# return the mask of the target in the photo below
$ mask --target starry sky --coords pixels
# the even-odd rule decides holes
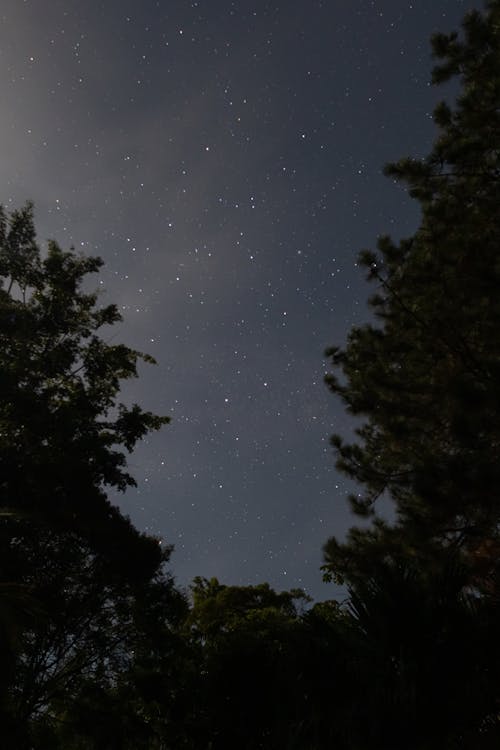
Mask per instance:
[[[365,300],[371,292],[356,262],[359,249],[373,246],[378,234],[409,235],[418,223],[418,211],[402,189],[381,175],[384,163],[408,155],[425,156],[433,140],[432,108],[444,93],[429,86],[431,62],[428,38],[435,30],[452,31],[473,3],[451,0],[134,0],[2,0],[0,11],[0,85],[1,201],[10,209],[33,199],[40,242],[53,237],[62,245],[103,257],[106,266],[91,283],[102,290],[102,303],[117,302],[125,320],[110,336],[156,357],[158,366],[142,366],[139,379],[124,386],[123,397],[172,418],[171,425],[141,443],[129,461],[139,487],[114,498],[137,526],[175,545],[171,569],[182,587],[198,574],[241,586],[266,581],[278,589],[302,587],[317,600],[336,596],[335,586],[321,582],[321,547],[330,535],[342,536],[352,523],[344,495],[353,489],[336,471],[329,437],[333,431],[349,435],[353,424],[324,384],[326,346],[342,343],[350,327],[370,319]]]

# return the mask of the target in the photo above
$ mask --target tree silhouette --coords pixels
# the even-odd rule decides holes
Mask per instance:
[[[137,375],[137,361],[153,359],[121,344],[107,343],[100,332],[121,320],[115,305],[99,307],[97,294],[85,291],[86,276],[99,270],[103,261],[63,251],[52,241],[43,255],[36,242],[31,204],[7,216],[0,208],[0,477],[0,595],[3,667],[0,679],[0,704],[5,747],[24,748],[35,744],[56,747],[57,726],[73,714],[84,685],[92,683],[96,690],[109,691],[121,674],[129,671],[144,625],[138,616],[138,604],[150,590],[163,591],[171,609],[162,611],[166,628],[181,600],[163,567],[171,552],[153,538],[139,532],[107,498],[106,487],[123,490],[135,483],[126,466],[126,455],[147,432],[158,429],[169,420],[142,410],[138,405],[126,406],[118,400],[121,382]]]
[[[499,650],[494,634],[498,627],[500,499],[500,294],[500,184],[500,1],[488,1],[484,14],[474,10],[465,16],[461,33],[437,34],[431,41],[437,63],[432,78],[437,85],[457,77],[462,88],[454,106],[441,102],[433,114],[439,132],[429,157],[421,160],[408,158],[386,167],[386,175],[404,184],[421,209],[421,223],[413,236],[397,243],[385,236],[379,239],[376,252],[364,251],[359,259],[376,291],[370,300],[374,322],[351,329],[346,346],[328,350],[333,369],[326,382],[360,423],[353,443],[336,434],[332,439],[339,469],[357,482],[361,491],[350,498],[353,512],[369,522],[351,529],[345,542],[332,538],[325,544],[325,576],[346,582],[358,639],[355,651],[359,656],[361,703],[354,747],[490,747],[499,739],[498,702]],[[392,503],[392,516],[379,512],[379,499]]]
[[[397,527],[421,550],[426,542],[459,547],[472,555],[485,538],[496,538],[500,516],[500,420],[500,342],[498,336],[500,313],[498,245],[500,238],[499,204],[500,102],[500,3],[493,1],[485,14],[474,11],[465,16],[462,36],[439,34],[432,39],[434,55],[439,61],[432,76],[436,84],[458,76],[462,89],[454,108],[442,102],[433,113],[439,132],[433,148],[426,160],[404,159],[385,168],[388,175],[404,183],[421,208],[421,223],[415,235],[396,244],[386,236],[378,241],[378,252],[364,251],[360,260],[377,289],[370,301],[376,322],[351,330],[346,348],[329,349],[334,371],[326,377],[329,388],[340,397],[349,412],[364,419],[355,443],[347,443],[337,434],[333,439],[338,467],[361,485],[361,493],[350,498],[355,513],[376,520],[366,535],[384,536],[388,526],[377,518],[377,499],[383,497],[393,500]],[[328,563],[333,571],[339,548],[333,541],[325,548]],[[358,531],[354,543],[361,543]]]

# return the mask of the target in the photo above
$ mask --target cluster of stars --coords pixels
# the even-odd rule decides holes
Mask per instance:
[[[115,499],[140,527],[176,545],[172,568],[184,585],[195,575],[215,575],[231,584],[267,581],[278,588],[303,585],[318,598],[334,595],[320,583],[321,548],[329,534],[342,535],[351,522],[343,496],[353,489],[335,470],[329,434],[352,431],[351,421],[323,384],[325,347],[342,342],[352,325],[368,320],[364,301],[370,292],[356,266],[356,253],[386,231],[407,234],[418,219],[405,195],[380,174],[385,161],[425,150],[432,136],[427,36],[438,28],[450,31],[461,17],[463,1],[443,0],[427,6],[393,0],[328,3],[323,0],[253,3],[220,2],[70,3],[52,0],[49,14],[42,2],[6,0],[2,9],[4,29],[0,83],[3,105],[3,202],[12,207],[32,198],[36,204],[39,234],[103,257],[106,264],[95,284],[106,301],[117,302],[125,318],[122,327],[108,334],[156,357],[157,368],[141,367],[137,382],[127,384],[123,395],[173,419],[171,425],[141,443],[129,466],[138,479],[137,491]]]

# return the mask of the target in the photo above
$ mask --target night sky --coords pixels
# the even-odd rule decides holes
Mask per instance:
[[[159,365],[141,367],[140,378],[124,388],[124,397],[172,418],[172,424],[143,442],[129,460],[139,487],[115,499],[137,526],[175,545],[171,568],[181,586],[197,575],[216,576],[226,584],[254,584],[265,580],[278,589],[302,587],[317,599],[331,598],[337,590],[321,580],[321,546],[331,534],[342,536],[353,521],[346,504],[347,481],[336,473],[329,435],[352,427],[340,404],[324,387],[325,347],[343,342],[350,327],[370,319],[365,300],[371,292],[355,262],[360,249],[373,246],[378,234],[411,235],[419,213],[402,188],[381,175],[385,162],[428,152],[435,132],[430,113],[443,92],[430,87],[429,35],[438,30],[452,31],[473,3],[456,0],[254,0],[134,0],[3,0],[0,9],[1,176],[0,199],[9,209],[33,199],[40,242],[49,238],[105,260],[103,273],[91,283],[103,290],[102,303],[118,302],[125,322],[105,335],[153,355]]]

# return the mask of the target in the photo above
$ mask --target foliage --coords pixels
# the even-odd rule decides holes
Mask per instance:
[[[337,434],[333,439],[339,469],[361,484],[362,492],[350,499],[356,514],[376,518],[378,498],[388,497],[393,501],[397,522],[420,550],[426,541],[458,546],[473,552],[482,539],[496,536],[500,517],[498,490],[500,475],[500,390],[500,346],[497,329],[500,319],[499,206],[500,102],[500,3],[490,2],[487,13],[469,12],[463,23],[463,36],[439,34],[433,38],[433,51],[440,62],[433,71],[435,83],[458,75],[463,88],[454,108],[442,102],[434,113],[439,132],[430,155],[425,160],[405,159],[388,166],[385,173],[406,184],[421,208],[421,223],[414,236],[396,243],[386,236],[378,241],[378,252],[365,251],[360,258],[377,290],[370,303],[376,319],[371,325],[352,328],[346,347],[328,350],[335,371],[326,377],[330,389],[339,395],[350,413],[363,418],[356,443],[348,444]],[[326,549],[327,563],[333,571],[338,548],[333,541]]]
[[[358,483],[360,492],[350,497],[352,511],[365,522],[351,529],[344,543],[332,537],[325,546],[325,576],[347,584],[357,642],[354,650],[359,686],[358,727],[354,726],[352,747],[464,748],[496,746],[500,733],[498,706],[499,651],[495,634],[498,630],[500,515],[500,340],[498,334],[500,322],[500,219],[500,1],[492,0],[483,14],[474,10],[464,17],[462,34],[437,34],[431,42],[436,60],[432,81],[439,84],[458,77],[462,89],[454,106],[441,102],[433,115],[439,132],[429,157],[421,160],[407,158],[386,167],[386,174],[404,185],[421,207],[421,223],[412,237],[396,242],[385,236],[379,239],[376,252],[364,250],[359,259],[376,291],[370,300],[373,322],[351,329],[346,346],[328,350],[333,370],[327,377],[327,384],[359,422],[354,442],[347,442],[337,434],[332,439],[339,469]]]
[[[223,750],[236,747],[246,750],[262,747],[283,749],[327,747],[332,739],[339,736],[338,728],[330,722],[331,675],[335,657],[340,665],[344,657],[340,636],[345,618],[336,605],[308,610],[309,598],[300,590],[276,592],[266,584],[254,586],[226,586],[213,579],[198,578],[192,583],[193,604],[186,622],[186,637],[194,646],[199,666],[195,693],[196,709],[191,725],[193,729],[193,748]]]
[[[62,251],[54,241],[43,256],[36,242],[31,204],[9,216],[0,208],[0,485],[0,625],[2,629],[0,695],[4,743],[6,747],[57,746],[58,727],[76,715],[75,707],[88,685],[104,695],[114,691],[122,675],[131,672],[138,641],[144,629],[139,610],[153,590],[162,606],[162,626],[169,630],[182,599],[163,569],[170,553],[154,539],[137,531],[107,498],[106,487],[122,490],[135,483],[126,466],[126,455],[147,432],[160,428],[169,419],[118,402],[121,381],[136,376],[138,360],[154,361],[149,357],[120,344],[106,343],[99,331],[121,320],[115,305],[99,307],[97,294],[85,291],[86,274],[99,271],[102,261]]]
[[[98,335],[99,329],[116,323],[121,319],[116,306],[97,307],[97,294],[82,291],[86,274],[97,272],[103,261],[62,251],[55,242],[50,242],[47,255],[43,259],[36,242],[32,208],[30,204],[8,217],[0,210],[0,384],[3,397],[0,409],[0,492],[3,507],[32,512],[48,523],[69,529],[76,528],[96,545],[103,544],[110,526],[127,533],[118,511],[107,500],[102,488],[108,486],[123,490],[135,482],[127,470],[123,449],[129,451],[150,430],[156,429],[169,420],[143,411],[136,405],[128,407],[116,401],[121,381],[136,376],[138,360],[153,361],[149,357],[120,344],[110,344]]]

